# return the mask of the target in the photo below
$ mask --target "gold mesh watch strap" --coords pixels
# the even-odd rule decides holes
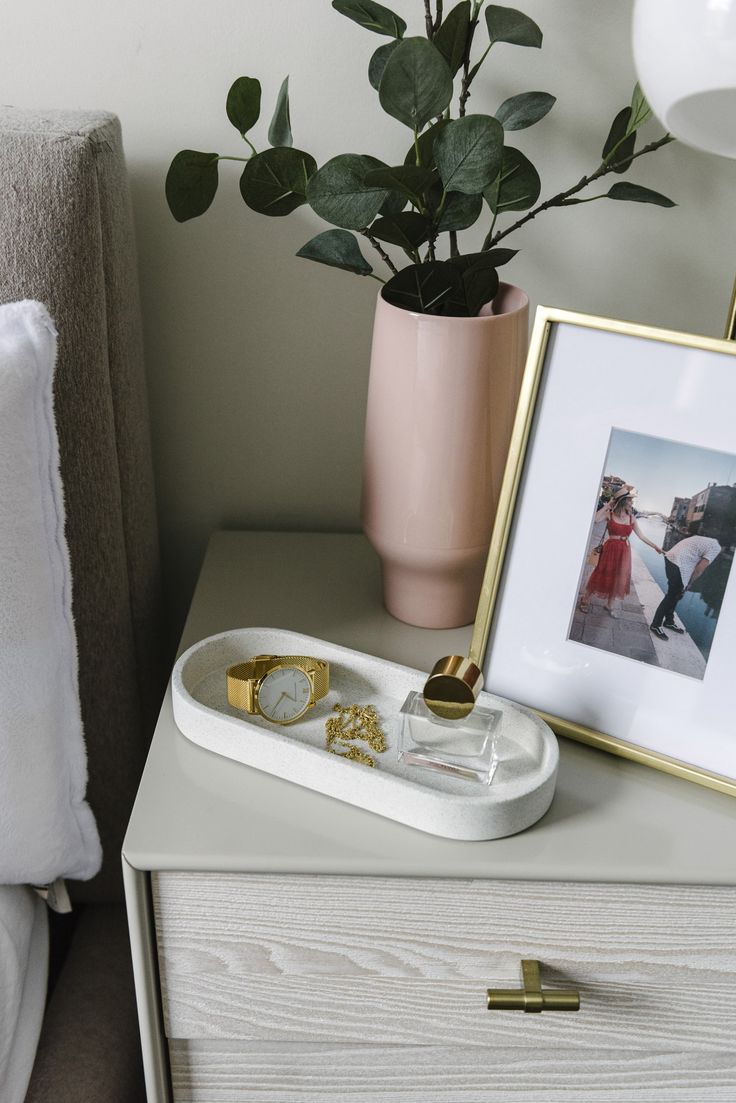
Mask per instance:
[[[259,655],[248,661],[231,666],[227,671],[227,693],[228,703],[234,707],[250,713],[256,712],[254,693],[256,683],[274,668],[284,666],[297,666],[311,676],[315,703],[329,692],[329,663],[309,656],[297,655],[278,656],[274,655]]]

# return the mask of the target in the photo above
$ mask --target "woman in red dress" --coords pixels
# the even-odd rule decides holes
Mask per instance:
[[[606,520],[606,538],[603,544],[598,563],[589,578],[580,601],[581,611],[587,612],[591,595],[602,596],[605,600],[605,609],[611,616],[616,616],[613,606],[614,601],[625,598],[629,594],[631,586],[631,551],[628,543],[632,532],[661,555],[664,551],[645,537],[639,527],[632,508],[633,498],[631,492],[634,488],[629,484],[625,484],[596,514],[595,521]]]

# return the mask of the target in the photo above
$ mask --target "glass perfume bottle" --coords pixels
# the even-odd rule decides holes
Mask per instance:
[[[420,692],[412,691],[407,697],[400,711],[401,721],[399,734],[398,759],[406,764],[490,785],[498,763],[497,748],[497,735],[501,711],[479,705],[463,720],[444,720],[429,711]]]

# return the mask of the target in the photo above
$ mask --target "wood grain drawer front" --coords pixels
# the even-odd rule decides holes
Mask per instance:
[[[433,1099],[448,1103],[596,1103],[732,1103],[736,1097],[736,1059],[730,1054],[701,1052],[686,1054],[632,1050],[618,1052],[544,1048],[524,1053],[517,1047],[497,1048],[393,1046],[215,1041],[181,1041],[170,1042],[171,1074],[176,1103],[377,1103],[430,1103]]]
[[[458,1046],[576,1046],[592,1050],[732,1051],[736,1027],[736,888],[374,878],[161,873],[152,878],[166,1032],[170,1038]],[[519,961],[525,956],[541,960],[544,987],[578,987],[583,1005],[577,1014],[546,1012],[539,1015],[486,1010],[486,987],[519,987]]]

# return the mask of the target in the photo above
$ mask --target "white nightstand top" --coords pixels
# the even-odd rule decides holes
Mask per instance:
[[[509,838],[487,842],[457,842],[425,834],[223,758],[190,743],[175,726],[167,692],[122,851],[133,868],[258,872],[721,884],[736,884],[736,799],[562,739],[559,781],[551,809],[536,826]],[[203,637],[235,627],[268,626],[295,630],[425,670],[441,655],[465,652],[471,630],[433,631],[402,625],[382,609],[378,560],[362,536],[343,535],[222,532],[212,538],[182,639],[182,649]]]

